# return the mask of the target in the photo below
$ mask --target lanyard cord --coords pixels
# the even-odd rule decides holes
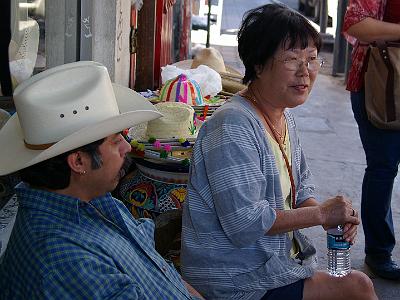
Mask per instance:
[[[290,165],[288,158],[284,150],[283,145],[281,141],[278,137],[275,131],[271,129],[271,127],[272,125],[270,120],[263,114],[263,116],[267,124],[270,128],[273,134],[275,139],[278,143],[279,147],[284,158],[285,162],[288,172],[291,184],[291,187],[292,209],[294,209],[296,205],[296,200],[295,193],[296,193],[294,180],[291,166]]]
[[[278,144],[285,161],[285,164],[287,168],[290,180],[291,186],[291,207],[293,210],[296,206],[296,191],[294,179],[291,166],[290,165],[288,158],[284,150],[284,148],[283,144],[281,140],[273,129],[274,127],[268,117],[263,112],[260,108],[258,103],[255,99],[255,97],[253,91],[248,89],[249,91],[253,96],[249,95],[248,93],[242,92],[239,93],[241,96],[248,100],[261,112],[266,124],[270,129],[273,134],[274,138],[277,142]]]

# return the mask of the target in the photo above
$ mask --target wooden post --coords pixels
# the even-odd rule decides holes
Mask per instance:
[[[137,74],[140,75],[136,77],[135,90],[141,91],[154,87],[154,76],[153,72],[154,68],[154,50],[155,38],[156,4],[157,0],[147,0],[143,1],[143,5],[138,14],[137,50]]]

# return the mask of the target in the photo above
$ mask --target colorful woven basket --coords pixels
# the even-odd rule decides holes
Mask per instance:
[[[204,102],[201,90],[199,85],[196,81],[192,79],[188,79],[184,73],[178,76],[165,82],[165,83],[160,92],[160,101],[182,102],[190,105],[204,105]]]
[[[136,218],[144,217],[154,219],[164,212],[175,209],[181,209],[187,193],[188,172],[173,172],[163,171],[153,168],[140,164],[136,162],[137,169],[128,174],[121,182],[119,188],[119,192],[124,203]]]

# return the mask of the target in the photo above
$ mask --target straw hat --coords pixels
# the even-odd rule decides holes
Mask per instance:
[[[223,58],[221,54],[217,49],[213,48],[205,48],[198,52],[198,53],[193,60],[186,60],[177,62],[172,65],[182,69],[192,69],[196,68],[200,65],[205,65],[215,70],[221,75],[223,90],[230,93],[235,93],[245,88],[246,87],[242,82],[243,77],[240,72],[229,66],[225,64]]]
[[[161,116],[150,102],[134,91],[116,84],[112,84],[106,68],[99,63],[91,62],[77,62],[56,67],[40,73],[21,83],[14,92],[14,100],[17,113],[12,116],[0,131],[0,175],[8,174],[38,163],[108,136],[136,124],[155,119]]]
[[[198,105],[196,106],[204,105],[203,96],[199,84],[195,80],[187,78],[186,74],[181,74],[176,77],[166,81],[162,88],[160,92],[160,100],[165,102],[168,101],[172,101],[185,103],[191,105]]]
[[[192,138],[197,136],[197,133],[194,122],[194,109],[190,105],[180,102],[162,102],[155,105],[156,109],[164,115],[159,119],[148,122],[146,135],[149,137],[153,137],[157,139],[167,139]]]
[[[134,126],[129,129],[128,136],[130,139],[142,142],[151,138],[164,141],[169,141],[183,139],[196,139],[199,128],[201,124],[197,119],[195,122],[195,111],[190,105],[180,102],[161,102],[154,105],[157,111],[161,113],[163,117],[147,122],[147,124],[141,124]]]

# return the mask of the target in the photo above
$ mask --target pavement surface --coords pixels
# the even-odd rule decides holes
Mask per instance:
[[[311,94],[307,102],[293,110],[299,130],[301,141],[317,186],[317,197],[320,202],[339,194],[345,195],[351,199],[356,209],[360,210],[361,187],[365,166],[365,157],[358,133],[358,128],[352,113],[349,92],[345,91],[344,77],[331,77],[332,53],[320,53],[327,61],[324,68],[319,74]],[[272,1],[248,0],[224,0],[223,3],[221,32],[211,32],[211,46],[219,49],[225,59],[225,63],[234,67],[244,73],[244,69],[237,52],[237,45],[233,37],[231,45],[221,42],[226,40],[224,29],[229,29],[231,34],[238,28],[244,12],[250,9]],[[352,268],[367,273],[373,281],[379,299],[400,299],[400,283],[376,278],[370,271],[364,263],[364,234],[360,225],[356,243],[351,249]],[[326,232],[320,227],[313,227],[305,231],[316,243],[320,269],[326,269]],[[395,233],[400,229],[400,186],[398,178],[393,189],[392,204]],[[393,252],[393,258],[400,262],[400,248],[397,244]],[[280,1],[294,7],[296,1]]]

